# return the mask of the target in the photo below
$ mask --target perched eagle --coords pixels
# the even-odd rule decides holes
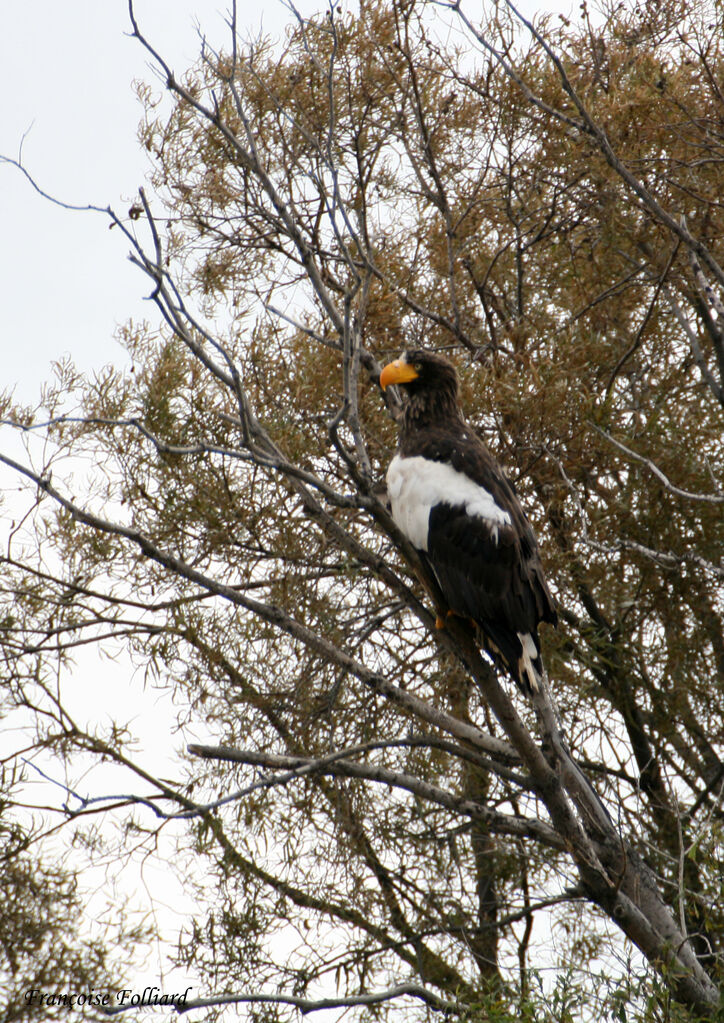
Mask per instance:
[[[537,690],[542,668],[538,631],[540,621],[556,623],[555,605],[547,587],[535,537],[514,490],[490,452],[464,420],[458,400],[458,378],[454,366],[443,357],[421,350],[410,350],[384,368],[379,379],[383,389],[396,383],[408,394],[401,420],[399,446],[386,475],[393,520],[419,553],[439,587],[447,606],[441,611],[472,619],[480,628],[482,643],[493,659],[502,664],[523,691]]]

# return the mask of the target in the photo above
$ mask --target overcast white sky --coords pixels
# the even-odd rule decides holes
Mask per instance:
[[[43,188],[67,203],[113,205],[122,211],[143,181],[149,165],[135,138],[141,110],[132,87],[134,79],[155,80],[140,44],[128,36],[130,26],[126,0],[29,0],[3,4],[0,42],[0,153],[16,157],[23,137],[23,161]],[[16,398],[33,402],[53,360],[67,352],[84,368],[101,365],[121,354],[113,339],[114,329],[131,315],[155,317],[155,310],[141,302],[148,285],[126,259],[128,246],[118,232],[108,230],[100,214],[67,212],[43,201],[13,167],[0,165],[0,344],[3,354],[3,386],[16,384]],[[226,0],[136,0],[135,9],[141,28],[179,73],[198,59],[198,26],[217,45],[226,38]],[[279,0],[262,3],[239,3],[241,21],[279,36],[291,16]],[[323,0],[304,0],[296,5],[305,14],[317,9]]]
[[[113,205],[122,211],[143,182],[149,166],[135,138],[141,110],[131,85],[134,79],[155,80],[140,44],[129,36],[128,0],[4,0],[0,44],[0,153],[16,157],[24,135],[23,160],[40,185],[58,198],[77,204]],[[148,283],[126,260],[127,246],[119,232],[109,230],[100,214],[66,212],[43,201],[13,167],[0,165],[0,345],[3,355],[3,386],[16,384],[16,398],[33,402],[53,360],[69,352],[82,370],[120,357],[113,339],[115,328],[131,316],[155,318],[155,310],[141,300]],[[199,51],[198,25],[214,45],[226,39],[226,0],[136,0],[135,9],[142,29],[178,73],[195,61]],[[242,1],[239,5],[240,22],[251,32],[260,28],[278,37],[292,16],[280,0]],[[522,0],[523,11],[570,9],[571,2]],[[325,6],[325,0],[295,0],[303,15]],[[470,0],[469,11],[475,11],[477,0]]]

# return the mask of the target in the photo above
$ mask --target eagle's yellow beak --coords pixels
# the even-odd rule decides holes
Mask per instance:
[[[398,358],[384,367],[380,375],[380,386],[384,390],[390,385],[410,382],[418,378],[419,375],[411,364],[407,363],[403,358]]]

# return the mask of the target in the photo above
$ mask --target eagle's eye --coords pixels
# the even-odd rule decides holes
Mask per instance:
[[[422,372],[423,367],[422,363],[418,361],[419,362],[414,362],[412,367],[415,372],[418,373]]]

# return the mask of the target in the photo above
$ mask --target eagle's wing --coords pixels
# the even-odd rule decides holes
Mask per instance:
[[[482,630],[487,646],[502,657],[519,683],[525,673],[535,689],[535,673],[541,674],[537,626],[541,620],[556,623],[556,613],[545,579],[535,537],[512,486],[486,447],[467,429],[464,436],[451,436],[447,432],[429,431],[420,435],[418,453],[395,456],[388,472],[388,488],[394,519],[426,561],[439,586],[449,610],[476,621]]]
[[[484,523],[474,518],[469,527],[477,540],[477,555],[472,572],[479,578],[487,578],[489,587],[508,607],[512,625],[514,621],[534,629],[541,620],[555,624],[557,619],[554,602],[548,589],[535,535],[516,494],[515,489],[491,454],[477,437],[469,442],[455,446],[450,453],[450,464],[459,472],[490,493],[495,504],[509,516],[510,526],[495,533]],[[435,532],[439,529],[441,541],[446,532],[449,536],[452,528],[441,521]],[[455,531],[459,543],[461,525]],[[441,510],[439,516],[442,521],[444,516]]]

